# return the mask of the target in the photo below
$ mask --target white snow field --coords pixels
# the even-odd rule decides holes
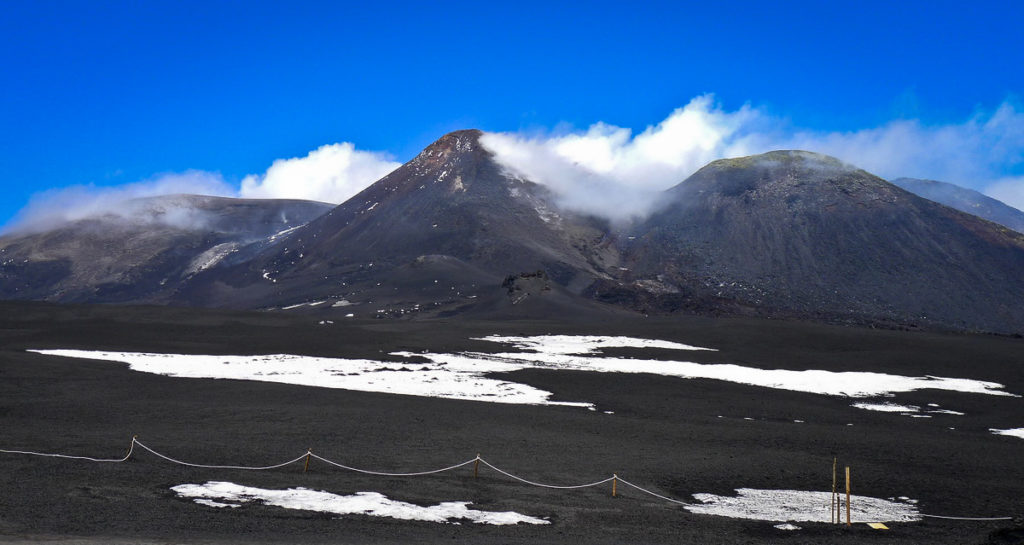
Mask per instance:
[[[1024,428],[1001,429],[989,428],[991,432],[998,435],[1003,435],[1021,438],[1024,439]]]
[[[761,387],[844,397],[876,397],[923,389],[933,389],[1003,396],[1017,396],[1004,390],[1001,384],[970,379],[928,376],[918,377],[869,372],[839,372],[816,370],[763,369],[732,364],[703,364],[684,361],[660,360],[603,356],[598,351],[603,348],[706,350],[710,349],[664,341],[624,337],[574,336],[492,337],[475,339],[511,345],[522,351],[491,354],[482,352],[430,353],[395,352],[390,355],[407,358],[408,362],[395,362],[288,355],[226,356],[119,352],[57,349],[29,351],[46,355],[123,362],[133,370],[177,377],[252,380],[363,391],[516,404],[563,405],[593,408],[593,404],[583,401],[553,401],[549,392],[524,384],[488,377],[492,373],[505,373],[526,369],[547,369],[612,373],[647,373],[689,379],[712,379]]]
[[[491,512],[468,509],[469,502],[446,502],[426,507],[390,499],[382,494],[374,492],[360,492],[350,495],[339,495],[327,492],[300,488],[277,490],[250,487],[223,481],[210,481],[203,484],[184,484],[171,487],[180,497],[193,499],[197,503],[217,508],[238,507],[242,504],[253,502],[289,509],[312,511],[343,515],[363,515],[399,519],[443,523],[467,520],[478,524],[511,525],[522,523],[540,525],[549,524],[549,521],[512,512]]]
[[[787,490],[770,490],[741,488],[736,490],[737,496],[724,496],[702,493],[692,495],[702,504],[686,504],[684,508],[694,513],[773,522],[830,522],[831,492]],[[850,503],[852,522],[908,522],[922,520],[917,508],[911,501],[894,501],[862,496],[852,496]],[[845,502],[845,493],[841,498]]]

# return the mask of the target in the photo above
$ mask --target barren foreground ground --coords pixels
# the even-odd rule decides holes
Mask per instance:
[[[392,395],[247,381],[174,378],[132,371],[124,364],[43,356],[26,349],[67,348],[202,354],[291,354],[386,359],[391,351],[496,351],[502,347],[469,339],[485,335],[596,334],[655,338],[714,348],[718,352],[666,353],[662,357],[706,363],[735,363],[750,367],[884,372],[897,375],[959,377],[1003,383],[1007,392],[1024,395],[1024,341],[1018,338],[884,331],[783,322],[709,318],[493,322],[344,320],[319,325],[322,318],[158,308],[78,307],[0,303],[0,447],[111,458],[123,456],[134,433],[149,447],[183,460],[212,464],[268,465],[297,457],[308,449],[352,466],[389,471],[414,471],[448,466],[482,454],[488,461],[532,480],[571,484],[595,481],[614,473],[663,495],[692,502],[694,493],[734,494],[735,488],[830,490],[832,457],[853,468],[855,494],[883,498],[908,496],[924,514],[964,516],[1018,516],[1024,512],[1024,439],[991,434],[990,429],[1024,428],[1023,398],[931,390],[897,394],[891,402],[924,407],[933,404],[963,413],[922,418],[851,408],[852,399],[758,387],[713,380],[533,369],[515,372],[508,378],[554,393],[554,400],[593,401],[597,408],[516,405]],[[800,531],[779,530],[770,522],[692,514],[681,507],[622,487],[614,499],[609,486],[570,491],[529,487],[484,468],[475,479],[471,467],[435,476],[392,478],[350,473],[314,461],[304,474],[301,464],[262,472],[185,468],[141,452],[124,464],[103,464],[0,453],[0,542],[117,543],[433,543],[456,540],[465,543],[887,543],[970,544],[1023,542],[1024,528],[1011,521],[975,522],[934,519],[890,524],[890,531],[802,522]],[[225,481],[268,489],[303,487],[340,494],[370,491],[419,505],[468,500],[479,510],[512,511],[549,520],[551,524],[506,526],[420,522],[356,515],[342,516],[250,504],[236,509],[207,507],[175,495],[172,485]]]

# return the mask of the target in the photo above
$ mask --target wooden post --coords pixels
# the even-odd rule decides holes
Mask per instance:
[[[308,450],[307,448],[307,453],[304,466],[304,473],[308,472],[309,462],[310,464],[311,452],[311,448],[309,448]]]
[[[133,451],[133,449],[137,439],[137,435],[133,435],[133,437],[127,454],[126,455],[126,459],[130,456]]]
[[[474,462],[474,478],[478,478],[478,472],[480,460],[480,454],[478,453],[476,458]]]
[[[834,457],[833,463],[831,505],[830,508],[831,523],[835,524],[838,523],[837,516],[839,505],[838,507],[837,494],[837,476],[836,472],[837,466],[837,458]]]
[[[846,466],[845,470],[846,478],[846,510],[847,526],[852,526],[851,519],[850,490],[851,488],[850,467]]]
[[[617,475],[613,473],[612,486],[612,497],[616,497],[617,495]]]

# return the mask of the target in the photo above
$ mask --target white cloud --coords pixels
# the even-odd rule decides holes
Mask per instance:
[[[124,205],[125,201],[147,197],[176,194],[198,194],[224,196],[231,196],[236,192],[219,174],[196,170],[191,170],[180,173],[164,173],[145,181],[110,187],[98,187],[94,185],[78,185],[49,190],[33,195],[28,204],[3,229],[24,232],[42,231],[63,223],[101,215],[138,216],[139,208]],[[150,219],[178,224],[188,220],[176,214],[164,214]]]
[[[677,183],[711,160],[748,153],[747,141],[751,128],[759,127],[763,114],[746,106],[734,112],[726,112],[715,106],[711,96],[705,95],[694,99],[684,107],[676,110],[661,122],[633,137],[632,130],[598,122],[584,131],[551,136],[527,137],[512,133],[486,133],[482,141],[502,164],[526,178],[548,186],[561,195],[561,204],[566,207],[618,219],[641,215],[657,197],[657,193]]]
[[[334,203],[341,203],[398,167],[401,163],[393,162],[387,154],[357,150],[352,143],[344,142],[321,146],[304,157],[276,160],[263,175],[247,175],[241,183],[240,196],[248,198],[283,198],[306,199]]]
[[[712,95],[702,95],[675,110],[663,120],[638,132],[598,121],[585,130],[561,131],[541,136],[515,133],[485,133],[483,142],[505,166],[528,179],[545,184],[560,195],[562,206],[618,220],[644,215],[661,191],[678,183],[712,160],[782,149],[801,149],[829,154],[888,179],[902,176],[942,180],[981,191],[1024,210],[1024,114],[1008,101],[993,111],[980,111],[959,123],[929,125],[916,120],[895,120],[879,126],[844,132],[805,130],[763,109],[747,105],[729,112],[716,103]],[[325,145],[301,157],[275,160],[264,173],[246,176],[237,188],[230,185],[218,174],[200,171],[161,175],[146,181],[115,187],[75,186],[38,193],[5,229],[37,229],[95,214],[117,212],[119,202],[132,198],[172,193],[194,193],[255,198],[296,198],[341,203],[401,165],[385,153],[359,150],[350,142]]]
[[[828,154],[888,179],[904,176],[942,180],[988,193],[1021,204],[1024,178],[1007,177],[1007,173],[1024,166],[1024,115],[1008,102],[990,113],[977,113],[962,123],[928,126],[916,120],[895,120],[881,126],[846,132],[813,131],[793,127],[785,120],[748,105],[729,112],[716,105],[711,95],[703,95],[674,111],[664,120],[633,136],[633,130],[597,122],[586,130],[533,138],[513,133],[492,133],[484,136],[484,145],[491,149],[502,164],[525,177],[547,185],[561,195],[562,206],[617,219],[642,215],[656,198],[655,193],[675,185],[712,160],[753,154],[780,149],[800,149]]]

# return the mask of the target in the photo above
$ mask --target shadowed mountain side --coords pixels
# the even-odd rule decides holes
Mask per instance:
[[[252,200],[190,195],[170,195],[126,201],[109,213],[67,223],[47,231],[24,234],[14,233],[0,237],[0,297],[7,299],[31,299],[69,302],[162,302],[186,279],[221,262],[249,258],[267,243],[276,233],[305,223],[329,210],[331,204],[293,200]]]
[[[596,286],[595,297],[666,311],[689,309],[723,312],[1008,332],[1024,331],[1024,235],[913,195],[877,177],[826,156],[806,152],[784,151],[711,163],[668,192],[669,204],[637,227],[623,258],[631,270],[630,284]]]
[[[603,222],[555,209],[546,188],[508,175],[479,143],[480,131],[470,130],[448,134],[424,150],[418,156],[335,209],[293,233],[249,263],[199,276],[182,295],[181,302],[230,306],[287,306],[315,298],[363,303],[402,300],[411,305],[428,306],[449,298],[481,296],[498,289],[505,276],[542,269],[556,285],[578,294],[617,262],[617,252]]]
[[[1024,233],[1024,212],[979,192],[948,183],[930,180],[907,178],[898,178],[890,181],[894,184],[917,195],[944,205],[1007,227],[1020,233]]]

